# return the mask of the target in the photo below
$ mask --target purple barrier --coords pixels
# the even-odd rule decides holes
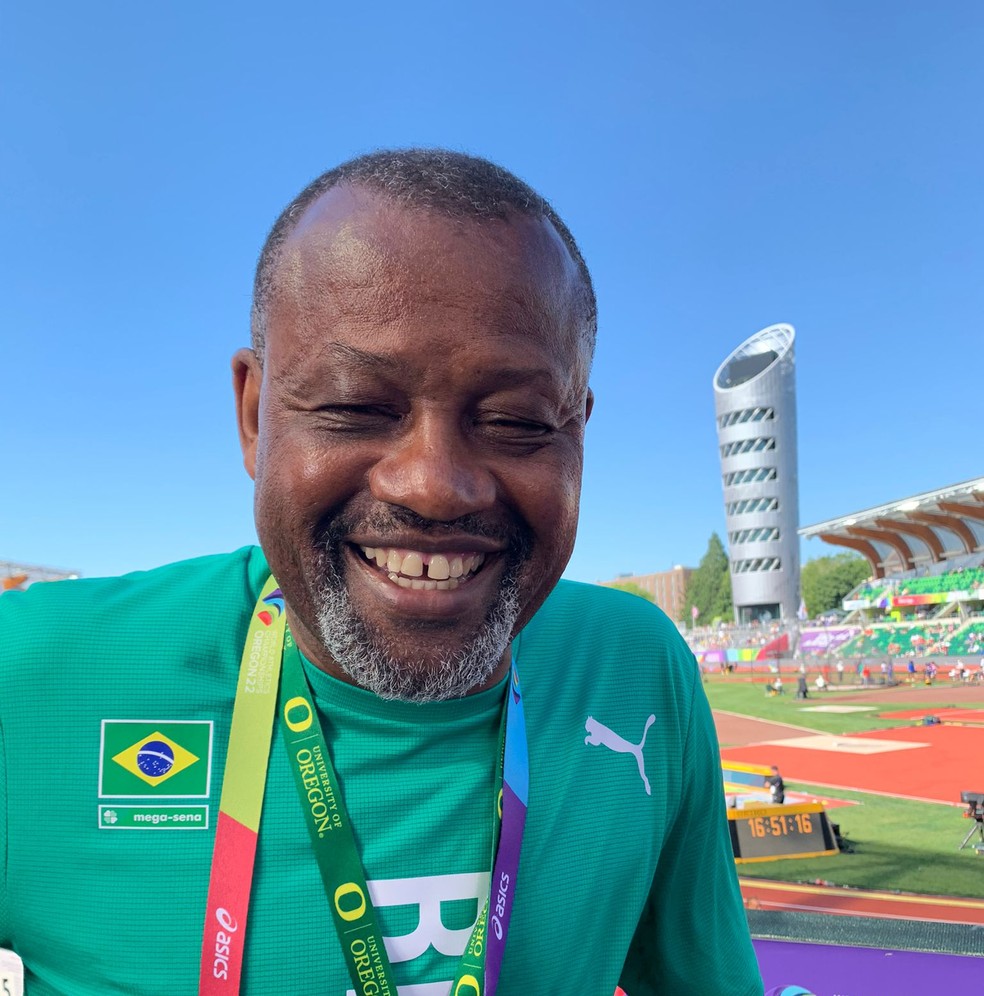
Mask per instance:
[[[719,664],[726,661],[726,651],[722,650],[709,650],[702,653],[702,662],[705,664]]]
[[[923,996],[979,992],[984,978],[984,958],[959,955],[815,944],[777,940],[753,940],[767,996],[778,996],[786,988],[795,993],[797,986],[816,996]]]
[[[854,628],[833,627],[818,629],[805,629],[801,631],[799,646],[799,653],[823,653],[835,650],[857,634],[858,629]]]

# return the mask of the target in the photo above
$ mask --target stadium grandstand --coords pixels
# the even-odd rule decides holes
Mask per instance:
[[[912,578],[921,575],[937,575],[961,567],[978,567],[984,559],[984,477],[906,498],[799,529],[799,536],[808,539],[817,537],[826,542],[856,551],[868,560],[874,580]]]
[[[984,657],[984,478],[978,478],[857,512],[799,529],[801,538],[813,538],[860,553],[868,562],[872,575],[844,598],[841,612],[816,620],[757,629],[726,627],[688,634],[688,640],[703,664],[764,664],[788,655],[806,660],[835,657],[889,661],[903,658],[924,661],[939,657]]]
[[[61,580],[74,579],[79,576],[77,572],[49,567],[30,565],[9,561],[0,561],[0,591],[17,590],[23,589],[34,583]]]
[[[800,529],[800,535],[857,551],[867,559],[872,575],[844,598],[842,627],[860,626],[856,633],[843,633],[839,651],[846,656],[920,656],[976,654],[981,650],[981,620],[984,615],[984,477],[913,496]]]

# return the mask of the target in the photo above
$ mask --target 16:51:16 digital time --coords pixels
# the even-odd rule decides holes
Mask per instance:
[[[810,813],[798,813],[794,815],[776,815],[768,817],[754,817],[748,820],[749,831],[753,837],[762,838],[769,836],[781,836],[812,833],[813,827]]]

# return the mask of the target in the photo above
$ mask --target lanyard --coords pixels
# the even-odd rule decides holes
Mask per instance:
[[[398,996],[348,817],[298,651],[285,624],[282,595],[271,577],[261,592],[249,628],[241,662],[215,840],[207,906],[199,987],[200,996],[235,996],[239,993],[248,904],[271,737],[255,735],[260,730],[272,731],[278,683],[280,687],[281,728],[307,826],[345,959],[356,992]],[[502,726],[493,805],[493,856],[490,892],[464,951],[452,987],[452,996],[495,996],[512,909],[528,798],[528,752],[522,699],[515,662],[511,669]]]
[[[516,663],[513,659],[506,696],[504,731],[500,741],[501,764],[497,768],[497,789],[495,796],[493,862],[489,896],[474,928],[452,987],[452,996],[495,996],[507,934],[512,913],[522,840],[528,804],[529,766],[524,710]]]
[[[235,996],[239,993],[245,931],[280,672],[286,621],[283,596],[272,576],[262,588],[251,618],[241,659],[215,837],[207,903],[199,983],[199,996]]]
[[[281,729],[315,855],[349,973],[357,993],[397,996],[396,985],[372,903],[351,825],[296,645],[289,631],[285,634],[284,663],[280,702]]]

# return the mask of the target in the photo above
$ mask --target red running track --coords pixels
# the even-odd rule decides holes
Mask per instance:
[[[722,749],[722,758],[753,764],[778,765],[787,781],[804,782],[831,788],[852,789],[919,800],[960,805],[961,792],[967,790],[984,792],[984,727],[936,725],[873,731],[828,738],[829,747],[823,749],[757,744]],[[853,753],[835,744],[867,739],[926,745],[868,754]]]
[[[978,709],[946,708],[935,709],[930,706],[924,708],[889,712],[879,713],[880,718],[893,719],[903,719],[920,720],[927,716],[933,716],[939,719],[944,724],[955,723],[959,724],[963,723],[984,725],[984,710]]]
[[[832,886],[813,886],[767,880],[740,878],[741,891],[747,908],[863,916],[911,920],[923,920],[984,926],[984,901],[949,897],[900,894],[858,889],[849,889]]]

